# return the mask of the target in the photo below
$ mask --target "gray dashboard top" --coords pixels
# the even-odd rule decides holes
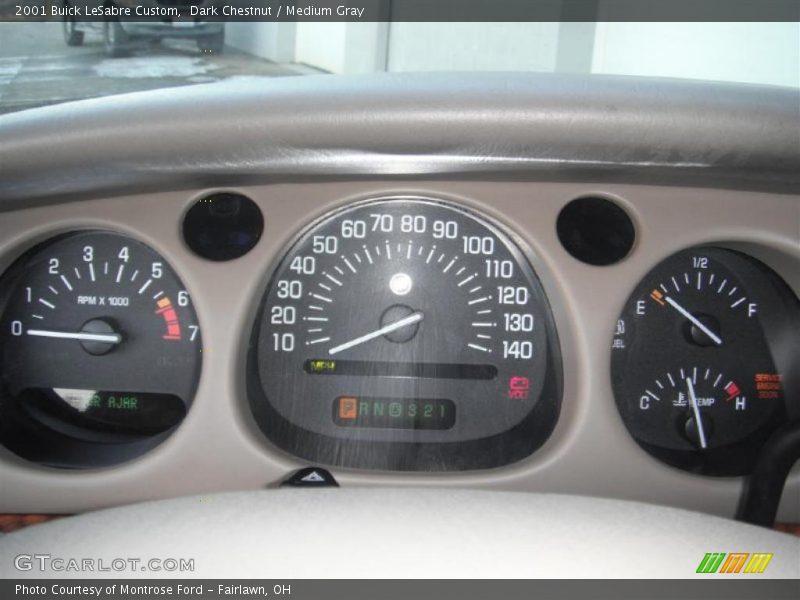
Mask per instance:
[[[570,76],[546,74],[433,74],[289,77],[185,87],[86,100],[0,116],[0,210],[81,198],[204,186],[237,185],[326,178],[439,177],[529,179],[682,185],[792,193],[800,190],[800,90],[776,87],[607,76]]]

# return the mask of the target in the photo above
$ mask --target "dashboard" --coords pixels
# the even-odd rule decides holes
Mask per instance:
[[[0,511],[73,513],[145,500],[278,486],[300,467],[324,466],[342,487],[434,486],[536,491],[633,500],[731,516],[765,440],[800,413],[800,302],[800,208],[795,95],[785,90],[728,85],[484,75],[474,78],[418,76],[286,79],[271,88],[206,86],[201,107],[186,89],[94,100],[0,117],[0,480]],[[787,482],[778,519],[800,521],[800,475],[795,469]],[[139,131],[121,117],[133,106],[147,116]]]

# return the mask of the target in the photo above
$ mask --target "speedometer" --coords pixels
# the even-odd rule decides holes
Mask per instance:
[[[388,198],[363,202],[325,216],[301,233],[287,250],[274,271],[257,317],[249,357],[248,395],[258,425],[275,445],[294,455],[320,463],[350,467],[397,470],[460,470],[496,467],[526,457],[546,441],[560,413],[561,362],[553,319],[543,289],[518,240],[489,218],[445,202],[420,198]]]

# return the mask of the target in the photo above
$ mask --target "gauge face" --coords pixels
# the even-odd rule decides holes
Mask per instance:
[[[269,439],[290,453],[315,462],[361,468],[408,470],[456,470],[486,468],[505,464],[529,455],[545,441],[555,424],[559,412],[561,366],[552,318],[541,285],[517,244],[487,219],[448,204],[424,199],[384,199],[362,203],[334,213],[313,224],[289,248],[273,275],[257,318],[250,355],[248,390],[254,415]]]
[[[634,291],[618,321],[612,347],[612,378],[617,405],[627,428],[643,448],[665,462],[684,469],[711,475],[739,475],[749,473],[763,443],[798,407],[786,403],[797,395],[798,338],[800,334],[800,311],[796,297],[784,282],[763,264],[743,254],[722,248],[702,247],[679,252],[656,267]]]
[[[0,442],[21,457],[50,466],[81,468],[111,465],[135,457],[163,440],[182,420],[194,396],[201,365],[201,340],[195,312],[180,280],[164,259],[143,243],[111,232],[88,231],[59,237],[32,250],[13,265],[0,281]]]

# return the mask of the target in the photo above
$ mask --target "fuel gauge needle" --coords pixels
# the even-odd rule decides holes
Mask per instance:
[[[694,325],[709,337],[713,341],[718,345],[722,345],[722,339],[714,333],[698,319],[669,296],[665,296],[664,300],[677,311],[686,318]]]
[[[47,330],[29,329],[27,335],[50,338],[61,339],[68,339],[89,342],[99,342],[111,344],[119,344],[122,340],[122,336],[117,333],[96,333],[74,332],[64,332]]]
[[[707,446],[707,442],[700,412],[695,393],[693,383],[691,378],[686,378],[689,400],[694,416],[696,425],[698,430],[698,434],[701,448],[706,450]]]

